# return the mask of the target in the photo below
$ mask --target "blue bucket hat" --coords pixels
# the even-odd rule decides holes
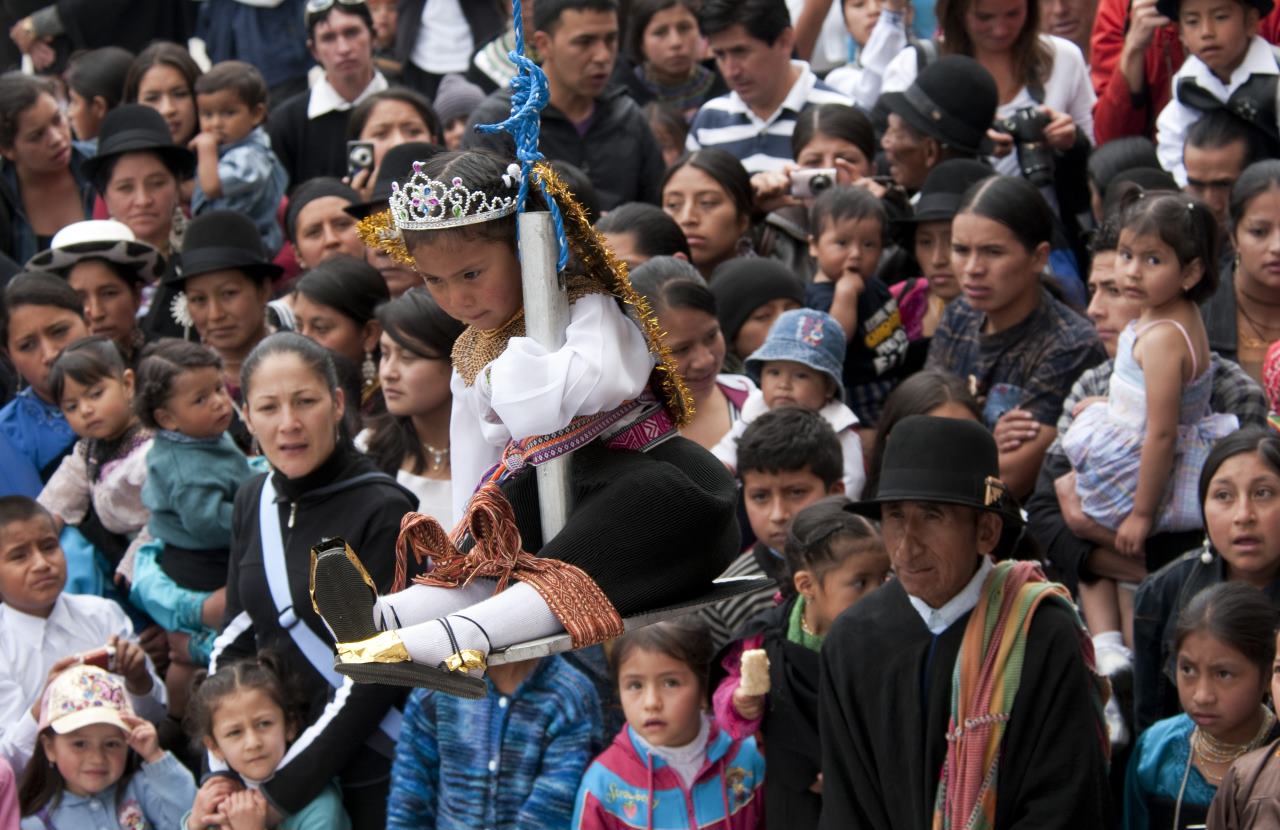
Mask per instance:
[[[780,314],[770,329],[764,344],[744,361],[748,372],[758,379],[763,362],[781,360],[797,362],[829,376],[835,382],[838,400],[843,400],[845,392],[842,380],[844,358],[847,347],[846,335],[839,323],[828,313],[811,309],[793,309]]]

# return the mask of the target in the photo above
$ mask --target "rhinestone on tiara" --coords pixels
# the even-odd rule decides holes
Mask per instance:
[[[398,230],[435,230],[484,222],[510,215],[518,209],[516,197],[495,196],[490,197],[481,191],[468,189],[460,177],[455,177],[448,183],[433,180],[423,173],[421,162],[413,162],[413,174],[403,185],[392,182],[392,192],[388,200],[393,221]]]

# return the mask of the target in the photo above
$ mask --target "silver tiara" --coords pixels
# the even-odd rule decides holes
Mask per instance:
[[[392,183],[392,192],[388,200],[393,222],[398,230],[435,230],[484,222],[510,215],[518,209],[516,197],[495,196],[490,197],[481,191],[468,189],[460,177],[454,177],[449,184],[434,180],[422,172],[422,162],[414,161],[413,174],[404,184]],[[504,184],[510,177],[504,176]]]

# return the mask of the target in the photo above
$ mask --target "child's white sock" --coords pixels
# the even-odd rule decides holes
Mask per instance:
[[[413,584],[400,592],[379,597],[373,611],[375,627],[381,630],[404,628],[426,622],[480,603],[494,596],[496,580],[488,578],[477,578],[470,585],[450,588]]]
[[[1132,667],[1132,651],[1124,644],[1122,632],[1118,631],[1104,631],[1094,635],[1092,639],[1094,647],[1098,673],[1104,675],[1110,675],[1128,668]]]
[[[459,649],[475,649],[486,655],[492,650],[563,632],[563,626],[537,591],[527,584],[517,582],[498,594],[448,616],[447,620],[456,639],[456,647],[451,642],[445,628],[438,619],[399,629],[398,633],[414,662],[435,667]]]

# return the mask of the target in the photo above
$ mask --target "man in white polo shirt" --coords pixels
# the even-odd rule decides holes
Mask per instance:
[[[731,92],[706,102],[694,117],[685,148],[720,147],[737,157],[750,173],[777,169],[792,161],[791,137],[798,114],[807,106],[832,103],[853,104],[850,99],[819,80],[806,62],[790,59],[796,39],[785,0],[707,0],[698,15],[700,29]]]

